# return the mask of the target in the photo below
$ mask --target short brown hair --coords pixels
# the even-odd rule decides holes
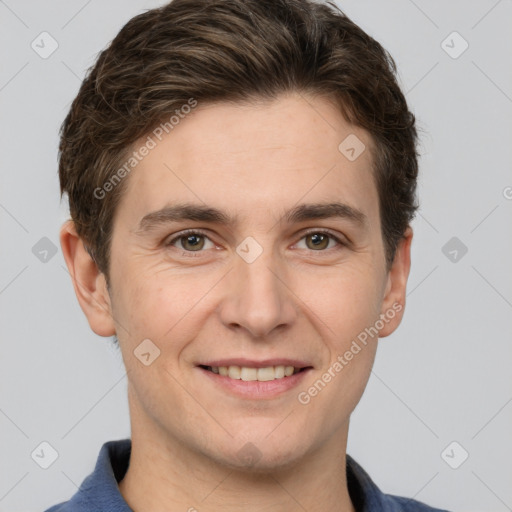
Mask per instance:
[[[104,198],[98,198],[96,191],[113,178],[135,141],[146,135],[192,98],[201,104],[223,101],[236,102],[271,100],[281,93],[298,91],[322,96],[334,101],[347,121],[368,130],[374,144],[373,161],[388,269],[393,260],[397,245],[417,210],[415,191],[418,172],[415,119],[396,80],[396,64],[384,48],[355,24],[332,2],[321,3],[310,0],[174,0],[163,7],[150,10],[131,19],[98,58],[96,63],[88,72],[61,128],[59,175],[62,195],[68,193],[71,217],[84,244],[109,283],[109,259],[114,215],[126,182],[122,180]]]

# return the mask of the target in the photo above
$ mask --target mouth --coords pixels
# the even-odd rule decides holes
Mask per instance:
[[[241,357],[236,358],[212,360],[197,362],[196,367],[199,371],[215,389],[232,396],[246,400],[271,400],[283,398],[293,389],[297,388],[314,368],[303,360],[284,358],[279,358],[260,360]]]
[[[289,365],[273,365],[262,367],[230,365],[228,366],[218,366],[198,365],[202,369],[221,376],[234,380],[267,382],[276,380],[285,379],[312,368],[311,366],[300,367]]]

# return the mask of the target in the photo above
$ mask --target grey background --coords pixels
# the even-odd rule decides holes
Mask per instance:
[[[421,209],[414,223],[413,259],[405,318],[397,333],[381,341],[376,362],[366,393],[353,415],[348,450],[384,491],[412,497],[453,511],[512,511],[512,381],[511,377],[512,239],[512,128],[512,2],[508,0],[448,1],[404,0],[348,0],[338,2],[343,10],[390,51],[398,65],[403,89],[423,131],[420,188]],[[74,295],[58,241],[58,230],[68,214],[65,200],[60,205],[56,158],[59,128],[87,67],[130,17],[164,2],[152,1],[51,0],[47,2],[0,0],[0,44],[3,62],[0,70],[1,146],[0,220],[2,231],[0,278],[1,351],[0,368],[0,511],[37,511],[69,498],[92,469],[101,445],[106,441],[130,436],[124,365],[109,341],[92,333]],[[58,459],[46,470],[38,466],[30,454],[45,440],[58,451]],[[42,31],[48,31],[60,46],[45,60],[30,47]],[[455,60],[440,45],[455,30],[469,43],[469,48]],[[452,53],[460,51],[462,41],[452,37],[446,40]],[[44,255],[46,236],[59,251]],[[457,470],[448,466],[461,461],[462,448],[470,455]],[[446,457],[440,455],[453,440],[460,444]],[[453,236],[456,245],[441,250]],[[462,256],[461,243],[469,250]]]

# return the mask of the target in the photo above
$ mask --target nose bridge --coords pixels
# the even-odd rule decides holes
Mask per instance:
[[[256,337],[267,336],[275,327],[292,322],[294,315],[294,310],[290,294],[283,282],[285,279],[279,275],[282,267],[271,246],[264,247],[250,237],[237,246],[237,258],[230,276],[230,290],[222,312],[222,319],[225,324],[238,325],[248,330]]]

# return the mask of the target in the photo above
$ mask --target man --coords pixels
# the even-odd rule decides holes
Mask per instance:
[[[415,121],[395,80],[395,64],[387,52],[334,6],[305,0],[176,0],[130,20],[88,73],[63,125],[60,149],[61,193],[68,193],[71,218],[61,229],[61,244],[78,300],[94,332],[101,336],[116,336],[127,371],[132,440],[110,441],[102,447],[95,470],[70,500],[49,511],[298,511],[435,511],[417,501],[383,494],[362,468],[346,453],[349,419],[367,384],[379,340],[396,330],[404,313],[406,284],[409,272],[417,170]]]

